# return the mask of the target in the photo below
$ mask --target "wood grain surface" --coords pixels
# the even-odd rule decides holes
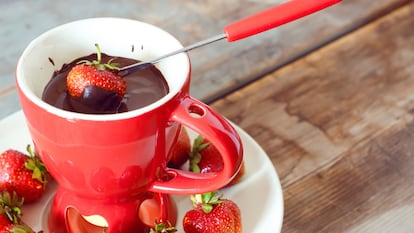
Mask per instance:
[[[414,115],[414,4],[412,0],[344,0],[341,4],[302,20],[236,43],[219,42],[211,46],[190,52],[193,68],[192,92],[195,97],[200,98],[244,129],[265,149],[278,172],[284,190],[285,212],[282,232],[396,232],[407,233],[414,232]],[[20,108],[14,84],[14,68],[19,55],[30,40],[49,28],[80,18],[106,16],[124,17],[146,21],[166,29],[186,45],[219,33],[225,25],[245,16],[273,6],[276,2],[263,0],[247,0],[167,1],[104,1],[92,0],[74,7],[70,4],[83,1],[51,1],[43,0],[27,2],[17,1],[0,1],[0,61],[3,65],[0,69],[0,119]]]
[[[213,103],[214,108],[243,128],[264,147],[278,171],[284,189],[285,207],[285,218],[282,232],[414,232],[414,168],[414,29],[414,2],[400,8],[292,63]]]
[[[54,1],[44,0],[32,1],[16,0],[14,1],[0,1],[0,64],[0,119],[20,109],[14,81],[14,71],[19,56],[30,41],[52,27],[75,20],[92,17],[122,17],[140,20],[156,25],[166,30],[176,37],[185,45],[213,36],[222,32],[224,26],[246,16],[262,11],[284,1],[280,0],[223,0],[191,1],[176,0],[170,1],[157,0],[147,1],[142,0],[132,1],[108,1],[94,0]],[[345,0],[340,4],[295,22],[247,39],[238,42],[230,43],[224,41],[190,52],[193,67],[192,94],[206,102],[210,102],[290,62],[336,38],[341,36],[411,0],[381,0],[371,1]]]

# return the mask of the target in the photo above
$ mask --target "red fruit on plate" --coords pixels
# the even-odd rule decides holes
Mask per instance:
[[[226,199],[221,199],[214,191],[209,193],[192,195],[191,197],[194,209],[188,211],[183,218],[183,228],[186,233],[242,233],[241,213],[239,208],[233,201]]]
[[[176,212],[177,214],[177,207],[169,195],[165,194],[156,193],[152,198],[147,199],[143,201],[139,208],[138,215],[141,221],[146,225],[153,228],[154,231],[158,227],[154,224],[163,225],[167,229],[172,230],[172,226],[176,223],[177,219]],[[162,202],[165,206],[160,206]],[[158,229],[159,231],[160,225]]]
[[[98,45],[96,43],[97,53],[97,60],[90,61],[84,60],[80,61],[77,65],[73,67],[67,76],[66,84],[69,94],[73,97],[77,97],[88,96],[90,93],[84,93],[86,88],[93,86],[93,87],[97,87],[106,91],[115,93],[118,97],[118,100],[121,101],[124,96],[126,92],[126,80],[117,74],[118,69],[115,63],[111,63],[112,59],[105,64],[101,64],[101,53]]]
[[[37,157],[28,145],[27,148],[29,155],[23,153],[15,150],[10,149],[0,154],[0,191],[7,191],[10,193],[16,192],[18,196],[24,198],[25,203],[37,201],[43,194],[47,184],[48,176],[48,172],[38,156]]]
[[[168,167],[175,168],[180,168],[184,163],[188,161],[189,157],[189,153],[191,152],[191,141],[187,131],[184,127],[181,127],[178,137],[177,141],[173,146],[170,156],[169,155]]]
[[[244,176],[245,172],[245,165],[243,160],[240,168],[240,169],[236,175],[226,186],[227,187],[234,185],[240,182],[242,177]]]
[[[170,223],[161,223],[156,220],[154,224],[155,227],[151,229],[149,233],[170,233],[177,232],[177,229]]]
[[[23,205],[23,199],[19,198],[16,193],[11,194],[6,191],[0,194],[0,233],[33,233],[35,232],[31,229],[21,221],[21,215],[22,215],[20,207]]]
[[[194,172],[204,173],[221,171],[224,167],[224,163],[222,158],[219,152],[215,146],[201,136],[199,136],[194,140],[192,150],[190,154],[190,170]],[[235,184],[238,183],[245,172],[245,166],[243,162],[239,171],[233,179],[226,186],[230,186]]]

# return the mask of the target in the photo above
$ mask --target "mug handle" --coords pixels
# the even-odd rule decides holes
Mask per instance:
[[[224,166],[223,170],[218,172],[204,173],[198,173],[170,168],[166,168],[166,172],[170,175],[171,179],[166,181],[154,181],[149,188],[150,191],[156,192],[176,194],[190,194],[203,193],[217,190],[225,186],[236,174],[240,168],[243,158],[243,150],[241,140],[238,134],[231,124],[207,105],[195,99],[188,95],[185,95],[178,106],[171,115],[171,120],[180,123],[201,134],[217,148],[223,158]]]

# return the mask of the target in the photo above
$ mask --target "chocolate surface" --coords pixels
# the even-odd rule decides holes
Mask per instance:
[[[92,54],[87,56],[78,58],[71,62],[63,65],[60,69],[54,72],[51,79],[44,89],[42,99],[46,102],[56,107],[66,110],[75,112],[86,113],[103,114],[124,112],[140,108],[155,102],[167,94],[169,90],[167,83],[159,70],[154,66],[129,75],[125,77],[127,84],[127,90],[125,95],[120,104],[115,93],[106,91],[95,86],[87,86],[81,97],[75,98],[69,95],[66,85],[66,78],[68,73],[77,62],[81,60],[92,60],[96,59],[96,54]],[[127,58],[117,57],[111,62],[118,63],[120,68],[121,67],[138,62],[137,60]],[[102,63],[105,63],[113,57],[102,53]]]

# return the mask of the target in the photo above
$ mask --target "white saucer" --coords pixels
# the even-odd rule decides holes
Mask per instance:
[[[248,134],[238,127],[235,126],[241,137],[244,144],[245,174],[241,182],[234,186],[222,190],[223,196],[232,200],[237,203],[241,210],[242,216],[243,232],[253,233],[272,232],[281,232],[283,217],[283,199],[281,185],[277,174],[272,164],[267,155],[263,150]],[[22,111],[18,111],[0,121],[0,152],[10,149],[15,149],[24,152],[27,144],[32,144]],[[23,211],[23,220],[36,231],[46,230],[45,219],[44,213],[46,213],[47,204],[52,198],[57,185],[53,181],[48,187],[46,193],[39,202],[24,206]],[[191,202],[187,196],[173,196],[178,208],[178,220],[177,224],[178,232],[183,232],[181,221],[186,211],[191,208]],[[190,135],[193,139],[196,136],[190,133]]]

